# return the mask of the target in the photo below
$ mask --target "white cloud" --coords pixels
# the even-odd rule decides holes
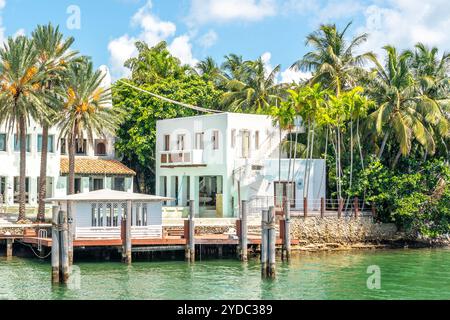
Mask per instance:
[[[315,26],[322,23],[333,23],[340,19],[345,19],[352,18],[363,11],[364,7],[361,3],[361,1],[353,0],[330,0],[326,1],[296,0],[291,0],[284,3],[283,8],[283,12],[286,14],[290,14],[293,12],[297,13],[308,18],[310,24]]]
[[[217,33],[213,30],[209,30],[209,31],[199,38],[198,42],[202,47],[207,48],[211,47],[217,42],[218,38],[218,37]]]
[[[309,72],[304,72],[288,68],[280,73],[281,81],[279,82],[284,83],[291,83],[293,82],[298,83],[303,80],[308,80],[313,75]]]
[[[189,36],[185,35],[183,35],[174,39],[172,43],[169,45],[168,49],[172,55],[176,57],[180,60],[182,64],[188,64],[192,66],[195,66],[198,62],[198,60],[193,57],[192,50],[192,45],[191,45]]]
[[[257,21],[276,14],[276,0],[223,0],[219,1],[215,0],[192,0],[192,2],[188,19],[191,24],[202,24],[210,22],[227,22],[235,20],[252,21]]]
[[[430,0],[426,2],[419,0],[388,0],[383,6],[379,5],[371,5],[364,11],[365,24],[356,31],[361,32],[365,32],[369,33],[369,40],[360,48],[364,50],[371,50],[380,55],[385,56],[382,47],[387,44],[391,44],[401,49],[411,48],[419,41],[431,46],[438,46],[442,51],[450,49],[450,34],[448,31],[450,28],[450,2],[447,0]]]
[[[14,33],[13,38],[15,38],[19,36],[24,36],[26,32],[25,33],[25,29],[22,28],[18,30]]]
[[[261,55],[261,59],[264,64],[265,76],[267,77],[273,70],[274,69],[271,63],[272,54],[269,52],[265,52]]]
[[[129,69],[122,66],[126,60],[136,55],[135,41],[145,41],[149,46],[153,46],[162,41],[169,41],[176,33],[176,26],[173,22],[167,21],[163,21],[157,16],[152,13],[152,1],[148,0],[147,3],[136,12],[131,19],[131,25],[140,29],[140,33],[136,36],[132,36],[125,34],[115,39],[111,40],[107,47],[110,54],[110,60],[111,72],[113,79],[129,76],[130,72]],[[167,49],[183,63],[194,65],[198,62],[193,56],[192,51],[192,47],[189,35],[183,35],[175,38],[169,45]]]

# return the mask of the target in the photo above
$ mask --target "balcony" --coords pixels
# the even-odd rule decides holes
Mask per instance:
[[[161,151],[160,154],[161,167],[175,167],[202,166],[206,166],[203,160],[203,150],[181,150],[179,151]]]

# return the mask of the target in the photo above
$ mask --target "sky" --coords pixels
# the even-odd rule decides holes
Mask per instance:
[[[122,66],[126,59],[136,54],[134,42],[141,39],[153,46],[161,40],[167,41],[170,52],[183,62],[192,65],[210,55],[221,63],[225,54],[236,53],[243,55],[244,59],[255,59],[261,56],[269,70],[280,63],[281,71],[277,81],[288,82],[306,77],[307,73],[291,70],[290,66],[309,50],[305,45],[305,37],[324,23],[335,23],[340,29],[352,20],[349,36],[367,32],[370,39],[361,47],[362,51],[374,51],[382,60],[384,44],[392,44],[402,49],[411,48],[416,42],[422,42],[430,46],[438,46],[442,51],[450,49],[450,1],[445,0],[256,0],[0,0],[0,42],[11,36],[30,35],[36,25],[51,22],[59,27],[65,35],[75,37],[75,48],[85,55],[91,56],[96,66],[107,65],[114,79],[129,75],[129,71]]]

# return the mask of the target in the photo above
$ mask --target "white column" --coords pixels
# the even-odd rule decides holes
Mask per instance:
[[[186,193],[185,184],[186,177],[182,175],[179,175],[178,178],[178,206],[184,206],[186,197]]]
[[[174,197],[174,194],[172,192],[172,176],[166,176],[166,188],[167,192],[166,196],[170,198],[170,197]],[[174,205],[173,204],[173,201],[167,201],[167,205],[170,206]]]
[[[82,193],[86,193],[89,192],[89,177],[82,177],[81,180],[81,191]]]
[[[197,176],[190,176],[190,199],[188,200],[194,200],[194,209],[196,213],[196,216],[198,216],[199,212],[199,177]]]
[[[7,177],[6,178],[6,204],[9,206],[13,205],[14,201],[14,176],[9,176]]]

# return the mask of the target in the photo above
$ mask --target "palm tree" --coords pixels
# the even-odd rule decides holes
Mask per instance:
[[[305,54],[302,59],[295,62],[291,68],[314,72],[313,76],[310,80],[311,83],[322,83],[326,88],[331,89],[338,95],[343,90],[353,87],[359,74],[363,72],[362,66],[369,60],[374,60],[375,56],[372,52],[368,52],[356,55],[354,53],[358,47],[367,40],[368,35],[364,33],[355,37],[348,43],[345,38],[347,30],[352,23],[348,23],[342,32],[337,30],[336,25],[321,25],[319,29],[306,37],[306,46],[312,46],[314,50]]]
[[[67,64],[75,55],[76,51],[69,51],[74,39],[71,37],[65,40],[63,38],[63,34],[59,31],[59,27],[54,28],[51,23],[45,26],[38,26],[32,34],[32,39],[38,54],[38,64],[45,74],[41,84],[42,88],[50,94],[54,96],[54,88],[61,83]],[[53,123],[56,117],[41,117],[40,120],[42,127],[42,138],[40,170],[38,204],[38,209],[37,220],[42,222],[45,218],[45,205],[46,191],[47,169],[48,136],[49,128]],[[60,108],[61,104],[57,103],[52,105],[48,104],[50,110]]]
[[[121,120],[121,115],[119,110],[114,110],[108,106],[110,99],[110,89],[100,87],[104,76],[100,70],[94,71],[92,62],[86,58],[81,61],[76,61],[69,64],[64,83],[62,93],[65,103],[60,119],[61,137],[68,139],[69,169],[69,194],[75,194],[75,152],[76,146],[83,147],[83,141],[85,136],[91,145],[93,143],[94,135],[103,136],[107,133],[113,133],[117,128]]]
[[[303,120],[307,125],[307,145],[306,150],[308,159],[306,163],[304,179],[304,197],[308,197],[311,166],[310,162],[312,162],[315,138],[315,131],[318,125],[322,125],[323,120],[321,119],[327,115],[327,97],[331,94],[328,90],[322,88],[321,84],[318,83],[311,86],[307,85],[298,89],[298,91],[292,90],[288,90],[294,107]]]
[[[378,157],[381,158],[384,152],[389,136],[393,134],[396,140],[399,145],[399,149],[391,167],[395,167],[401,155],[405,155],[409,154],[413,139],[417,140],[428,153],[433,154],[435,150],[435,142],[431,126],[436,125],[446,119],[437,101],[425,95],[418,94],[416,88],[416,83],[409,67],[410,60],[412,56],[408,51],[398,54],[396,49],[391,46],[384,46],[387,53],[386,63],[384,68],[378,61],[375,61],[376,65],[371,77],[371,84],[368,88],[368,94],[378,103],[379,108],[368,117],[376,124],[376,129],[379,134],[383,133],[383,138],[381,146],[378,153]],[[440,127],[441,133],[446,135],[449,127],[446,125]]]
[[[270,108],[279,97],[280,88],[276,83],[276,77],[280,69],[280,65],[277,65],[270,73],[266,74],[264,63],[261,58],[260,58],[255,61],[246,61],[243,67],[248,75],[245,80],[233,79],[229,80],[226,84],[226,88],[228,91],[223,94],[221,102],[231,110],[235,112],[242,112],[242,111],[259,113],[268,112]]]
[[[242,56],[241,56],[234,54],[230,54],[225,56],[225,62],[221,65],[221,69],[225,72],[224,73],[228,80],[230,80],[234,79],[240,81],[245,81],[247,77],[247,71],[245,67],[245,63]]]
[[[19,220],[25,219],[26,173],[27,128],[28,124],[31,119],[43,119],[48,113],[45,102],[45,93],[42,89],[42,84],[45,74],[42,69],[37,66],[37,52],[33,42],[22,35],[14,39],[9,37],[6,44],[0,51],[0,88],[1,92],[0,97],[0,123],[6,123],[11,131],[15,126],[17,129],[17,134],[19,138],[20,150],[19,198]]]
[[[279,174],[278,179],[280,184],[281,180],[281,163],[282,141],[282,134],[283,130],[291,130],[294,124],[296,113],[294,108],[292,104],[288,101],[281,101],[280,106],[272,106],[269,111],[269,113],[273,120],[274,125],[278,125],[279,129],[279,136],[280,138],[278,150],[279,152]]]

